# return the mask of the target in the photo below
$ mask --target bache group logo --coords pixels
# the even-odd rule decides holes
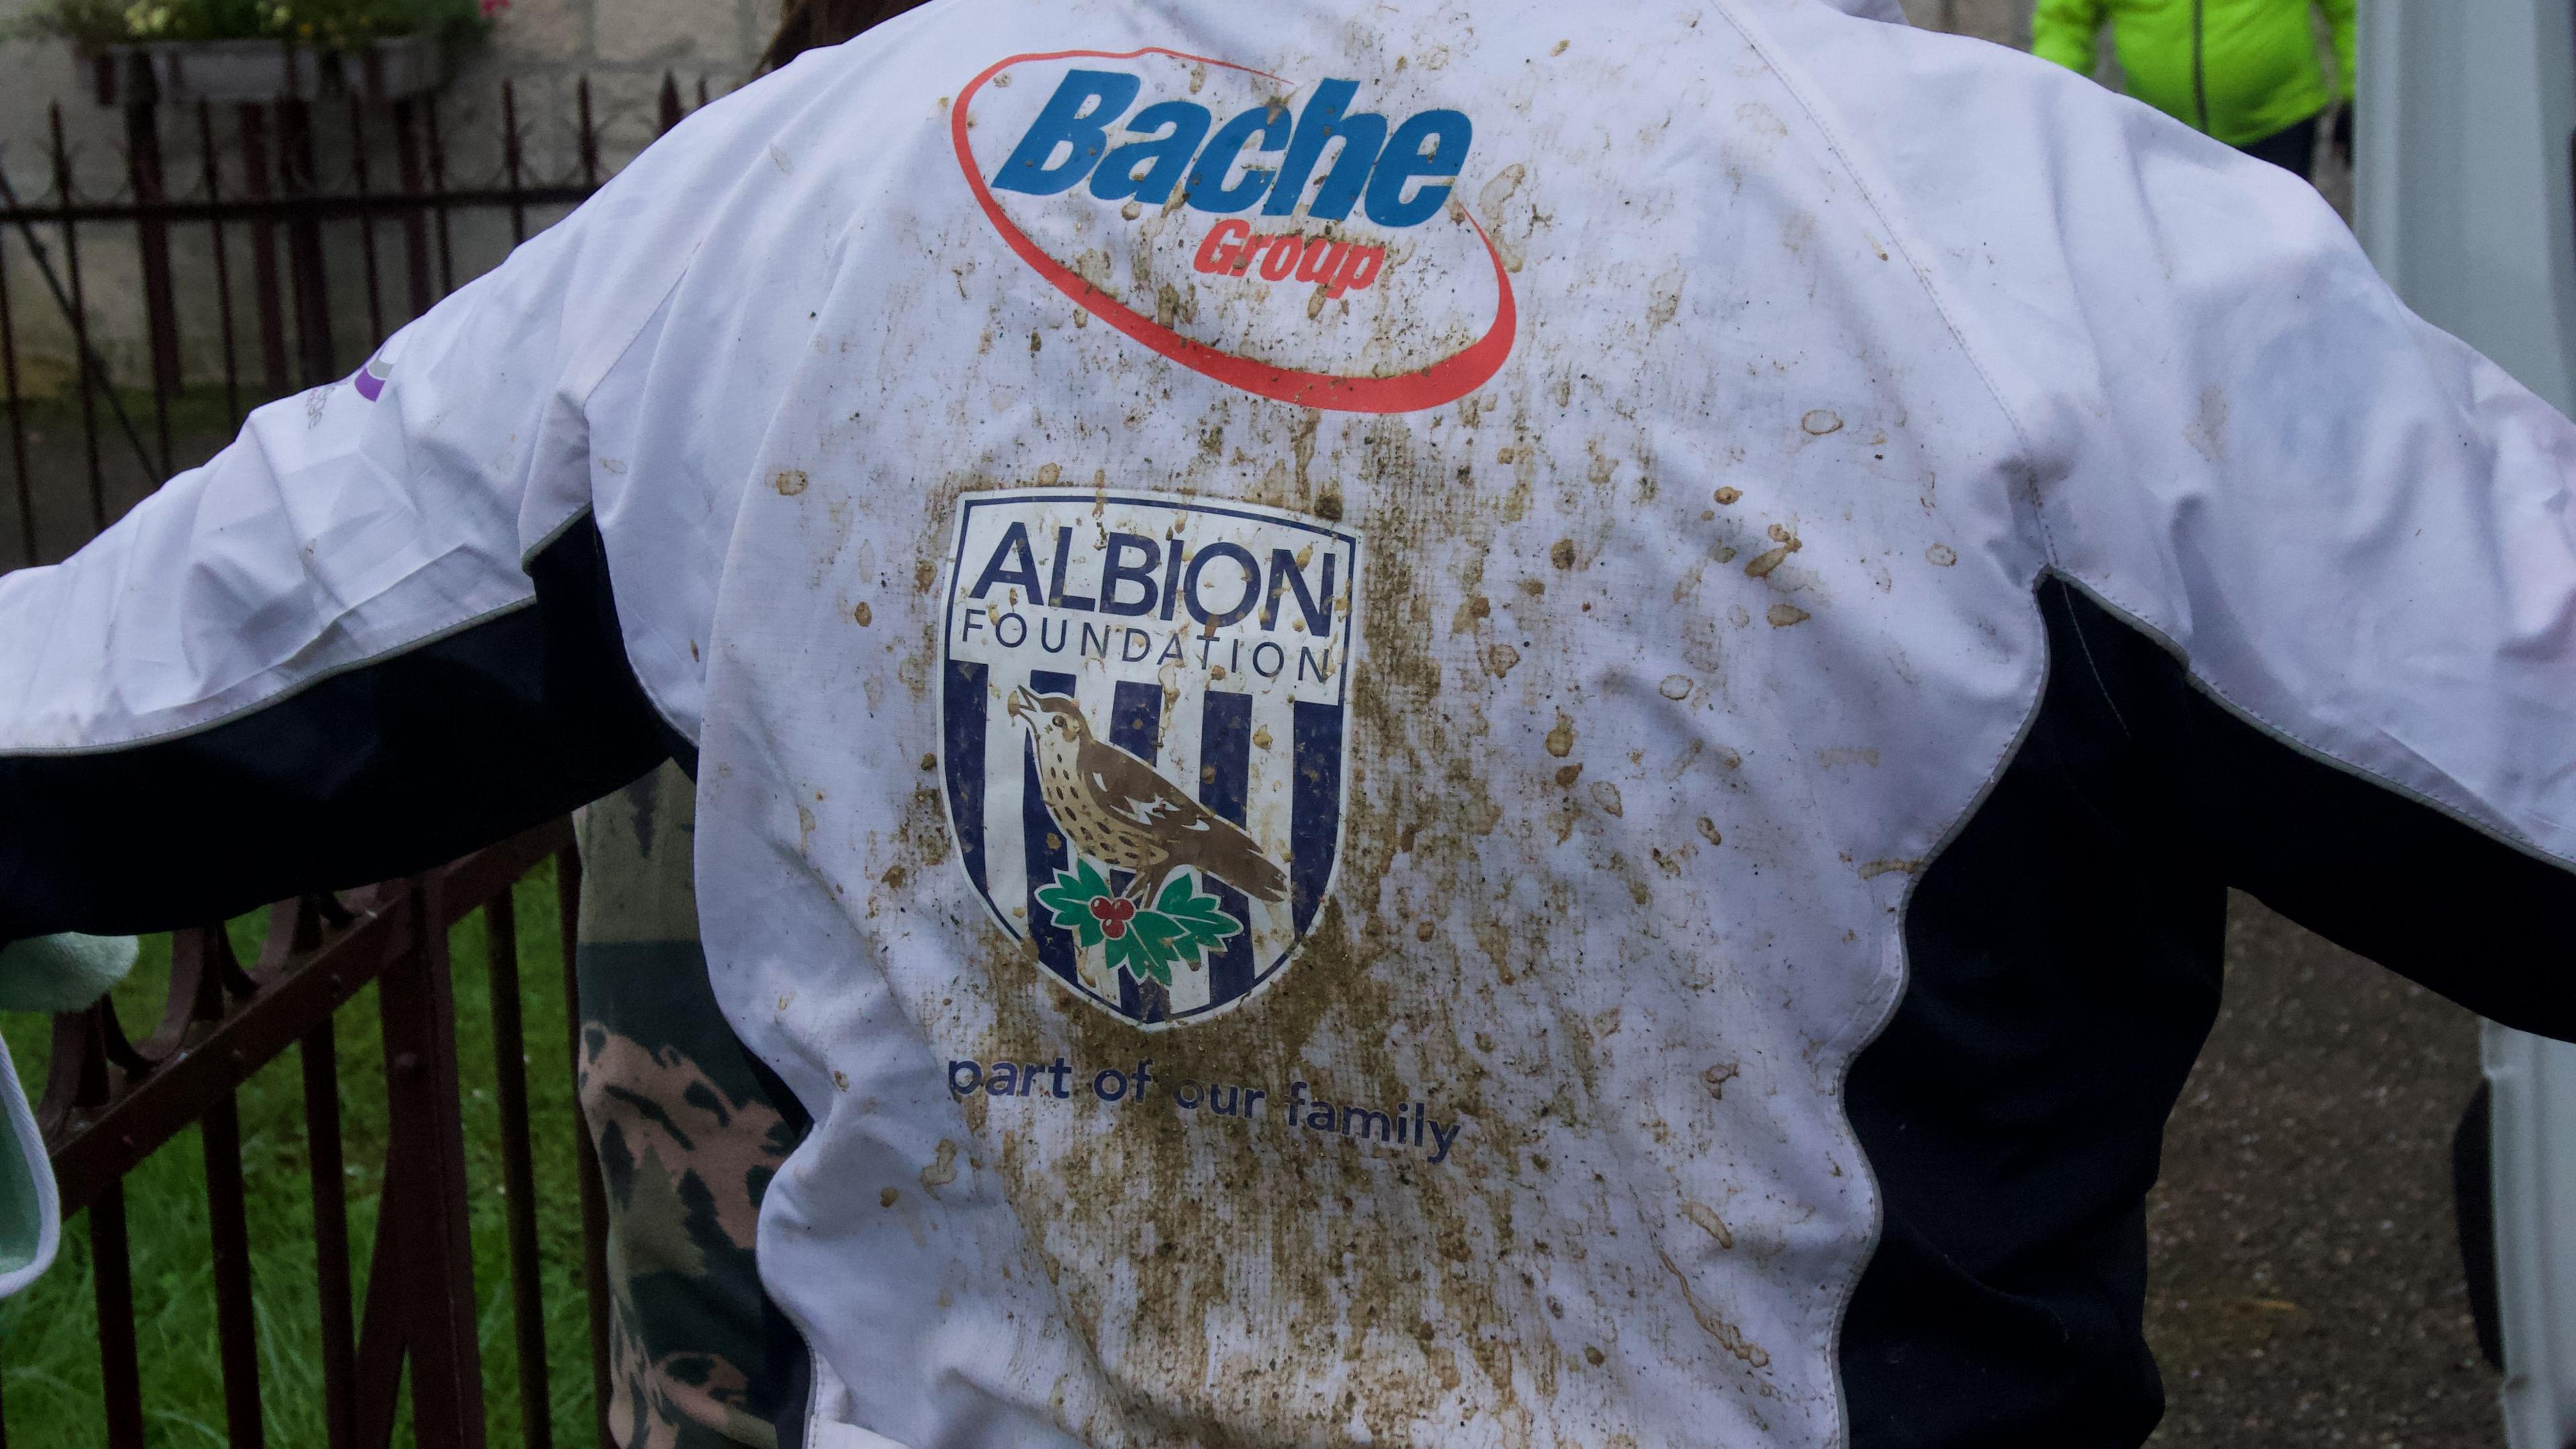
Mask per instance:
[[[1233,63],[1151,46],[1130,52],[1072,51],[1010,56],[972,78],[951,108],[956,157],[985,215],[1018,257],[1090,313],[1153,351],[1233,387],[1298,406],[1384,414],[1434,408],[1466,395],[1498,372],[1513,348],[1517,313],[1503,256],[1452,193],[1469,155],[1474,125],[1463,111],[1435,107],[1397,116],[1369,109],[1362,81],[1328,76],[1301,94],[1280,76]]]
[[[946,601],[941,712],[946,796],[963,866],[1001,928],[1026,945],[1036,966],[1101,1008],[1149,1030],[1201,1020],[1257,993],[1286,965],[1331,888],[1344,822],[1346,709],[1361,551],[1354,533],[1289,513],[1245,504],[1044,489],[970,495],[961,502]]]

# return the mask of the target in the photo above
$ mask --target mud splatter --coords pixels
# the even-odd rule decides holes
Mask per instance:
[[[799,496],[807,491],[809,484],[808,474],[802,470],[789,469],[777,471],[773,478],[773,485],[779,494],[790,497]]]
[[[2228,444],[2229,404],[2224,389],[2212,384],[2201,393],[2197,418],[2182,431],[2185,441],[2208,462],[2224,465],[2227,458]]]
[[[935,1193],[937,1188],[953,1183],[957,1177],[956,1164],[959,1148],[954,1140],[942,1138],[937,1144],[934,1161],[921,1170],[919,1177],[925,1188]]]
[[[1733,1235],[1716,1211],[1702,1203],[1685,1200],[1681,1209],[1683,1215],[1710,1235],[1721,1248],[1732,1249],[1734,1245]]]
[[[1777,525],[1773,525],[1772,536],[1778,540],[1773,547],[1759,554],[1747,563],[1743,570],[1746,576],[1758,579],[1768,577],[1791,554],[1803,548],[1803,542]]]
[[[1771,605],[1766,612],[1767,621],[1776,628],[1784,628],[1798,624],[1812,617],[1808,612],[1783,602]]]
[[[1479,194],[1477,208],[1489,228],[1500,230],[1504,221],[1503,208],[1526,177],[1526,167],[1517,162],[1506,167],[1485,184]]]
[[[1687,1278],[1669,1256],[1658,1249],[1658,1255],[1668,1273],[1674,1278],[1692,1315],[1699,1324],[1719,1345],[1752,1368],[1767,1368],[1770,1361],[1767,1351],[1743,1336],[1741,1332],[1700,1301]]]
[[[1935,543],[1927,548],[1925,558],[1935,566],[1948,567],[1956,564],[1958,557],[1954,549],[1945,544]]]
[[[1651,284],[1647,317],[1650,333],[1672,322],[1677,315],[1687,277],[1685,270],[1675,268],[1656,277]]]
[[[1576,732],[1573,720],[1560,710],[1556,723],[1545,739],[1545,747],[1550,755],[1563,759],[1571,753],[1576,737]]]
[[[1845,426],[1844,420],[1836,413],[1827,409],[1814,409],[1804,414],[1801,419],[1801,430],[1812,436],[1826,436],[1839,431]]]

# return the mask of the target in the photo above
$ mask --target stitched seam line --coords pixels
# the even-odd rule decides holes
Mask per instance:
[[[2024,423],[1979,349],[1972,343],[1939,279],[1921,260],[1910,231],[1890,209],[1883,195],[1894,188],[1882,187],[1844,143],[1840,133],[1809,94],[1800,77],[1785,66],[1766,36],[1739,12],[1736,0],[1715,0],[1719,10],[1792,97],[1856,187],[1862,199],[1890,235],[1890,245],[1903,256],[1952,339],[2003,416],[2019,450],[2018,467],[2028,470],[2035,484],[2037,454]],[[2034,511],[2046,559],[2053,568],[2059,553],[2044,509],[2037,506],[2034,486]]]
[[[158,733],[142,734],[77,746],[0,749],[0,760],[80,757],[110,754],[171,742],[201,734],[287,702],[305,692],[335,678],[386,663],[536,605],[537,600],[532,590],[527,597],[432,631],[363,658],[332,667],[295,681],[273,694],[250,701],[209,720]]]
[[[2138,613],[2122,605],[2097,585],[2053,568],[2052,573],[2164,649],[2183,665],[2187,680],[2196,691],[2266,737],[2311,760],[2441,814],[2492,841],[2538,861],[2562,868],[2576,867],[2576,860],[2480,819],[2431,794],[2337,754],[2329,748],[2307,742],[2233,698],[2194,667],[2187,651]]]
[[[1885,1195],[1848,1116],[1846,1101],[1848,1077],[1859,1055],[1894,1021],[1911,980],[1911,965],[1904,939],[1904,924],[1925,871],[1966,827],[1991,794],[2039,719],[2051,664],[2043,647],[2041,678],[2015,734],[1990,765],[1983,785],[1910,877],[1899,897],[1896,930],[1897,981],[1877,1016],[1842,1061],[1831,1100],[1846,1139],[1859,1149],[1859,1174],[1869,1189],[1872,1209],[1869,1229],[1853,1270],[1840,1287],[1828,1327],[1826,1369],[1835,1391],[1835,1444],[1850,1443],[1849,1406],[1840,1355],[1848,1309],[1884,1235]],[[1881,197],[1881,189],[1863,171],[1796,76],[1784,67],[1766,38],[1739,12],[1734,0],[1717,0],[1718,9],[1789,93],[1889,235],[1889,244],[1903,256],[1950,336],[2001,413],[2019,449],[2018,466],[2036,479],[2035,455],[2026,427],[1976,347],[1970,342],[1942,287],[1921,261],[1908,229],[1898,223]],[[2033,506],[2045,561],[2042,573],[2054,568],[2058,553],[2045,511]],[[2035,615],[2040,608],[2034,592],[2029,605]],[[2043,616],[2036,621],[2044,641],[2046,625]]]
[[[2074,634],[2097,690],[2125,737],[2133,741],[2135,736],[2102,674],[2097,660],[2085,635],[2081,618],[2070,613],[2070,630]]]

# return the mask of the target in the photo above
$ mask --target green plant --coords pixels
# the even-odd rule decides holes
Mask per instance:
[[[61,37],[88,53],[139,42],[283,38],[328,49],[361,48],[379,39],[421,34],[444,36],[482,33],[503,5],[476,0],[39,0],[8,30],[10,35]]]
[[[119,0],[54,0],[31,7],[9,26],[10,37],[61,37],[88,53],[126,42],[133,36],[127,21],[127,6]]]

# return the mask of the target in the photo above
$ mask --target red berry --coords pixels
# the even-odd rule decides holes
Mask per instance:
[[[1133,900],[1121,898],[1109,903],[1109,919],[1122,923],[1129,921],[1136,914],[1137,906]]]
[[[1103,933],[1107,939],[1114,940],[1123,938],[1129,928],[1123,918],[1111,917],[1104,922]]]
[[[1097,920],[1106,920],[1110,918],[1116,903],[1108,897],[1095,897],[1089,903],[1089,912]]]

